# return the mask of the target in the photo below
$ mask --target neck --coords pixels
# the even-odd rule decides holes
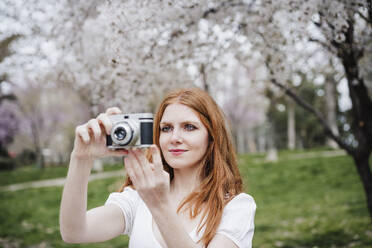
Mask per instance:
[[[174,169],[174,177],[171,183],[171,193],[178,197],[182,198],[181,199],[185,197],[193,191],[200,183],[199,170],[195,168],[199,167],[194,167],[194,168],[178,169]]]

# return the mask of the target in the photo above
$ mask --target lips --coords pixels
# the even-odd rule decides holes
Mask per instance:
[[[170,149],[169,151],[172,155],[177,156],[181,155],[186,152],[187,152],[187,150],[181,149]]]

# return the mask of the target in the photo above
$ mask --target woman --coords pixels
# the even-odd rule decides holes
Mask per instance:
[[[60,216],[61,233],[64,241],[72,243],[105,241],[121,234],[130,234],[130,247],[251,247],[254,228],[254,217],[256,206],[252,197],[242,192],[242,183],[239,173],[235,154],[222,112],[212,98],[200,88],[176,90],[168,94],[161,103],[154,120],[154,144],[150,149],[148,156],[144,150],[136,149],[125,151],[109,151],[105,145],[105,133],[110,134],[111,124],[108,115],[122,113],[116,108],[110,108],[103,114],[81,126],[77,127],[74,148],[71,155],[70,165],[62,198]],[[123,156],[128,178],[121,191],[110,195],[105,205],[86,211],[88,177],[94,159],[105,156]]]

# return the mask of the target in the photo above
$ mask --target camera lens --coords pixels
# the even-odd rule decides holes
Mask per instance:
[[[134,137],[135,139],[135,131],[132,127],[131,121],[129,120],[127,121],[119,122],[114,125],[111,131],[111,136],[113,144],[114,144],[118,146],[125,146],[130,145],[133,139],[135,143]]]
[[[127,133],[126,134],[126,130],[122,127],[118,127],[114,132],[115,138],[120,141],[124,139],[125,138]]]

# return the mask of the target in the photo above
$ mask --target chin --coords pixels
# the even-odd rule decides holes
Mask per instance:
[[[190,167],[190,165],[189,164],[181,163],[180,163],[176,161],[169,161],[171,162],[167,162],[171,168],[176,169],[180,169]]]
[[[195,161],[185,162],[187,161],[178,161],[175,159],[168,159],[170,160],[166,160],[169,166],[174,169],[180,169],[191,168],[195,166],[195,165],[199,163]]]

